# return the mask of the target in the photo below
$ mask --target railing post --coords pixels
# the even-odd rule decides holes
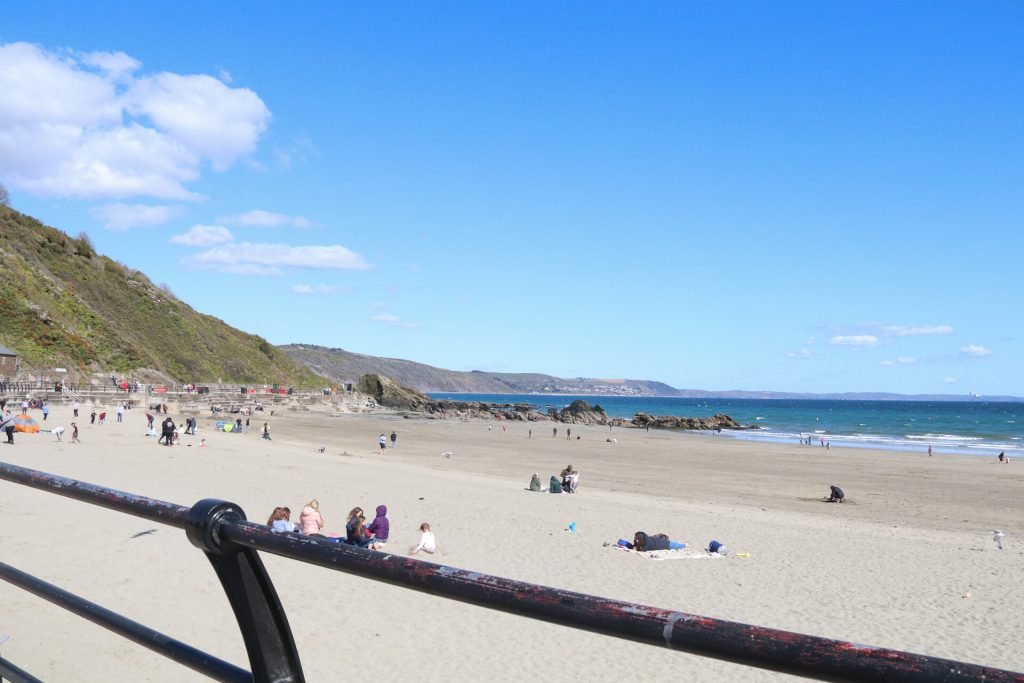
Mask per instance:
[[[255,550],[223,540],[217,531],[222,522],[246,520],[244,512],[235,504],[215,499],[203,499],[190,508],[186,535],[192,544],[203,550],[213,566],[232,607],[246,646],[255,683],[304,683],[304,677],[296,648],[284,610],[262,562]]]

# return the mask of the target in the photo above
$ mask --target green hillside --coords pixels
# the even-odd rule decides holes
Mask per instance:
[[[86,236],[74,238],[0,204],[0,342],[36,367],[64,366],[84,372],[98,371],[123,373],[139,368],[152,368],[181,381],[215,381],[251,383],[275,383],[294,386],[318,386],[325,381],[262,338],[242,332],[213,317],[199,313],[167,291],[153,284],[145,275],[96,252]]]

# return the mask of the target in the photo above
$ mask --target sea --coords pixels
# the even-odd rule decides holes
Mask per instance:
[[[729,438],[795,443],[810,438],[813,445],[820,446],[822,439],[832,447],[882,448],[892,450],[926,452],[930,445],[936,453],[954,453],[990,456],[1005,451],[1007,455],[1024,456],[1024,402],[948,401],[914,401],[734,399],[571,395],[430,393],[433,398],[496,403],[529,403],[544,413],[549,408],[563,408],[578,398],[600,406],[612,417],[630,418],[639,412],[657,415],[708,417],[718,413],[727,414],[745,426],[756,425],[759,429],[723,430],[722,436]]]

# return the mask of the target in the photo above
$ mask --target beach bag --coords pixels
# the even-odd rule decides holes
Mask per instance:
[[[712,540],[707,548],[708,552],[713,553],[724,555],[728,553],[727,547],[723,544],[715,540]]]

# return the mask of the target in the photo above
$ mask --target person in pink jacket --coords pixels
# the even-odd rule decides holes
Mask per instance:
[[[324,521],[319,509],[319,505],[317,500],[313,499],[303,509],[300,515],[300,526],[303,534],[319,534],[324,525]]]

